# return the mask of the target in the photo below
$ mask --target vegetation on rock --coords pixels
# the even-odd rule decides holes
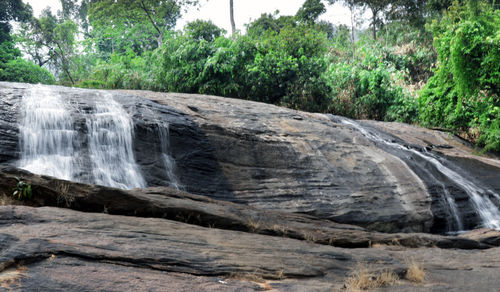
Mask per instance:
[[[47,9],[38,18],[32,17],[31,8],[20,0],[7,0],[1,12],[2,28],[0,38],[0,80],[49,83],[96,88],[119,88],[211,94],[266,102],[301,110],[340,114],[348,117],[417,123],[427,126],[446,128],[460,134],[490,151],[500,151],[500,103],[499,99],[500,69],[500,16],[497,2],[486,0],[424,1],[352,0],[339,1],[351,9],[351,26],[337,25],[318,19],[335,0],[306,0],[294,16],[280,16],[278,12],[261,16],[246,26],[246,33],[233,32],[230,36],[211,22],[197,20],[186,25],[182,32],[173,30],[185,7],[197,5],[199,1],[187,0],[112,1],[108,0],[61,0],[63,10],[54,15]],[[368,10],[371,15],[366,21],[367,28],[360,30],[363,10]],[[20,22],[16,35],[12,35],[10,21]],[[30,61],[20,60],[22,51]]]

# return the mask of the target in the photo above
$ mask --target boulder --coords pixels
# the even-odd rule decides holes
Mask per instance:
[[[85,146],[85,126],[80,112],[92,107],[91,97],[105,95],[120,103],[134,120],[134,154],[148,186],[179,186],[188,193],[208,196],[214,199],[244,204],[260,209],[303,214],[340,223],[362,226],[367,229],[385,232],[425,232],[442,233],[456,230],[444,192],[449,192],[456,202],[465,230],[480,227],[482,223],[468,195],[456,184],[443,177],[438,170],[416,156],[388,149],[379,143],[374,143],[358,130],[344,123],[342,118],[321,114],[305,113],[261,103],[211,96],[140,91],[105,91],[50,87],[74,106],[73,118],[76,127],[81,134],[76,144]],[[491,157],[493,163],[468,155],[467,159],[473,161],[474,173],[489,173],[488,177],[473,174],[465,166],[472,163],[463,164],[449,160],[447,154],[429,149],[447,163],[451,163],[466,177],[470,177],[486,189],[497,191],[500,172],[497,160]],[[15,117],[19,111],[19,98],[30,88],[27,84],[0,83],[1,115]],[[14,118],[9,118],[9,123],[5,124],[11,136],[2,137],[6,143],[0,145],[0,153],[5,153],[0,163],[15,165],[19,152],[14,135],[18,132]],[[367,123],[360,123],[409,147],[424,148],[409,138],[405,141],[389,131],[388,123],[375,123],[379,128]],[[83,160],[77,181],[87,183],[91,182],[86,151],[75,154]],[[175,173],[175,183],[162,160],[165,148],[175,163],[171,170]],[[426,130],[424,140],[433,141],[430,137],[437,136],[441,139],[441,132]],[[418,127],[404,136],[422,136]],[[453,145],[449,142],[440,141],[431,145]],[[450,151],[447,147],[435,149]]]

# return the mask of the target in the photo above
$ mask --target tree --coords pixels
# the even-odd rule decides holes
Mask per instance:
[[[25,4],[20,0],[2,0],[0,3],[0,43],[6,41],[10,41],[10,35],[11,27],[9,23],[11,21],[16,21],[23,22],[29,20],[32,14],[32,9],[29,4]]]
[[[233,0],[230,0],[230,18],[232,33],[234,35],[236,30],[235,26],[234,15],[234,11]]]
[[[78,25],[71,20],[56,17],[49,9],[44,9],[39,19],[34,18],[27,24],[22,26],[20,43],[23,48],[23,51],[31,56],[40,67],[48,63],[58,72],[62,72],[71,83],[76,84],[71,72],[72,60],[76,53],[76,36],[78,32]]]
[[[199,41],[204,40],[211,42],[222,35],[225,34],[225,30],[220,28],[210,21],[200,20],[196,20],[188,23],[185,27],[184,30],[191,38]]]
[[[275,11],[274,14],[264,13],[257,19],[247,25],[247,33],[249,36],[256,37],[260,36],[269,30],[279,33],[282,28],[289,26],[296,26],[297,24],[295,18],[291,16],[281,16],[277,17],[280,11]]]
[[[316,23],[320,15],[326,12],[326,8],[322,1],[323,0],[306,0],[299,10],[297,11],[296,16],[299,21],[310,25]]]
[[[120,31],[118,35],[114,35],[115,39],[124,38],[127,40],[133,39],[141,46],[152,46],[151,49],[162,47],[163,39],[168,30],[172,30],[180,17],[182,7],[189,5],[196,5],[199,0],[122,0],[118,1],[112,0],[90,0],[89,7],[89,20],[99,36],[106,35],[110,35],[111,29],[115,32]],[[150,43],[156,42],[154,46]]]
[[[372,34],[374,39],[376,39],[377,35],[377,25],[379,21],[379,12],[383,11],[392,1],[386,0],[357,0],[355,1],[359,4],[357,5],[363,5],[369,8],[372,13]]]

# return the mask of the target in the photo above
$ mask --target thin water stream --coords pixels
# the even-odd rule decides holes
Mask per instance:
[[[343,118],[341,122],[357,130],[364,136],[375,143],[382,143],[394,149],[415,155],[428,162],[432,165],[443,175],[463,190],[470,198],[476,211],[480,216],[484,227],[496,229],[500,229],[500,209],[489,199],[488,193],[496,197],[500,196],[491,190],[483,189],[472,181],[462,176],[458,173],[441,163],[437,157],[433,154],[425,151],[421,152],[411,148],[406,147],[402,145],[382,137],[379,134],[369,131],[357,122]],[[457,231],[463,231],[463,224],[458,210],[455,201],[443,184],[440,185],[443,187],[444,194],[453,218],[455,222]]]

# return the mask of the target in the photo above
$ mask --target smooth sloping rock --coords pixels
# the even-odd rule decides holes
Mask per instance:
[[[208,227],[235,230],[307,240],[321,244],[352,248],[367,247],[376,244],[393,244],[410,247],[433,246],[444,248],[456,248],[469,249],[490,247],[491,244],[482,245],[477,241],[465,238],[424,234],[388,234],[368,231],[356,226],[340,224],[327,220],[318,219],[312,216],[267,210],[262,210],[249,206],[223,201],[214,200],[204,196],[190,194],[167,187],[159,187],[144,189],[138,189],[129,191],[98,186],[81,184],[64,181],[44,176],[34,175],[28,172],[6,167],[0,169],[0,193],[7,193],[16,182],[16,176],[32,186],[34,198],[26,203],[32,206],[55,206],[71,208],[82,211],[101,212],[134,216],[168,218],[174,220]]]
[[[273,279],[284,277],[298,278],[323,276],[328,271],[334,271],[343,276],[351,263],[351,256],[345,253],[341,249],[290,239],[214,229],[210,229],[163,219],[141,218],[114,215],[85,213],[48,207],[36,208],[18,206],[16,207],[0,207],[0,233],[4,238],[0,258],[0,271],[8,268],[19,262],[34,262],[60,255],[95,261],[101,261],[167,271],[209,276],[252,273],[259,277]]]
[[[85,146],[85,126],[78,109],[92,107],[88,96],[107,94],[121,103],[134,120],[135,130],[134,150],[136,159],[149,186],[173,185],[161,160],[161,136],[168,127],[169,151],[176,164],[175,171],[179,182],[187,192],[209,196],[213,198],[245,204],[262,209],[309,214],[318,218],[362,226],[371,230],[387,232],[431,231],[437,233],[453,231],[447,219],[451,213],[443,197],[444,190],[449,190],[459,204],[459,210],[468,230],[481,226],[481,221],[466,194],[448,181],[435,181],[441,175],[431,168],[425,171],[416,171],[404,154],[394,155],[369,140],[359,132],[327,115],[305,113],[266,104],[211,96],[157,93],[142,91],[104,91],[50,87],[74,106],[73,119],[82,136],[76,139]],[[0,83],[1,112],[15,116],[19,109],[18,102],[30,85],[8,83]],[[500,169],[493,164],[475,160],[474,169],[476,173],[489,173],[488,178],[478,174],[475,179],[487,189],[492,182],[500,181]],[[10,153],[0,163],[16,164],[14,148],[4,148],[0,142],[0,152]],[[89,169],[81,169],[80,181],[89,182]],[[9,131],[16,133],[15,120],[9,118]],[[84,150],[77,154],[83,160],[87,159]],[[430,135],[437,135],[435,131],[426,131]],[[462,167],[465,174],[471,173]],[[5,101],[13,98],[13,103]]]
[[[120,291],[133,289],[159,291],[164,287],[184,287],[197,291],[248,291],[272,288],[278,291],[340,291],[351,271],[359,270],[359,265],[367,267],[371,271],[395,271],[402,279],[393,287],[384,287],[379,291],[427,291],[431,289],[440,291],[494,291],[500,284],[497,276],[500,271],[500,253],[498,248],[483,250],[448,250],[432,248],[408,249],[396,246],[380,246],[376,248],[344,249],[291,239],[203,227],[162,219],[86,213],[51,207],[36,208],[21,206],[1,206],[0,211],[0,286],[29,291],[44,288],[53,291],[90,291],[95,290]],[[403,279],[412,260],[427,271],[423,284],[416,285]]]

